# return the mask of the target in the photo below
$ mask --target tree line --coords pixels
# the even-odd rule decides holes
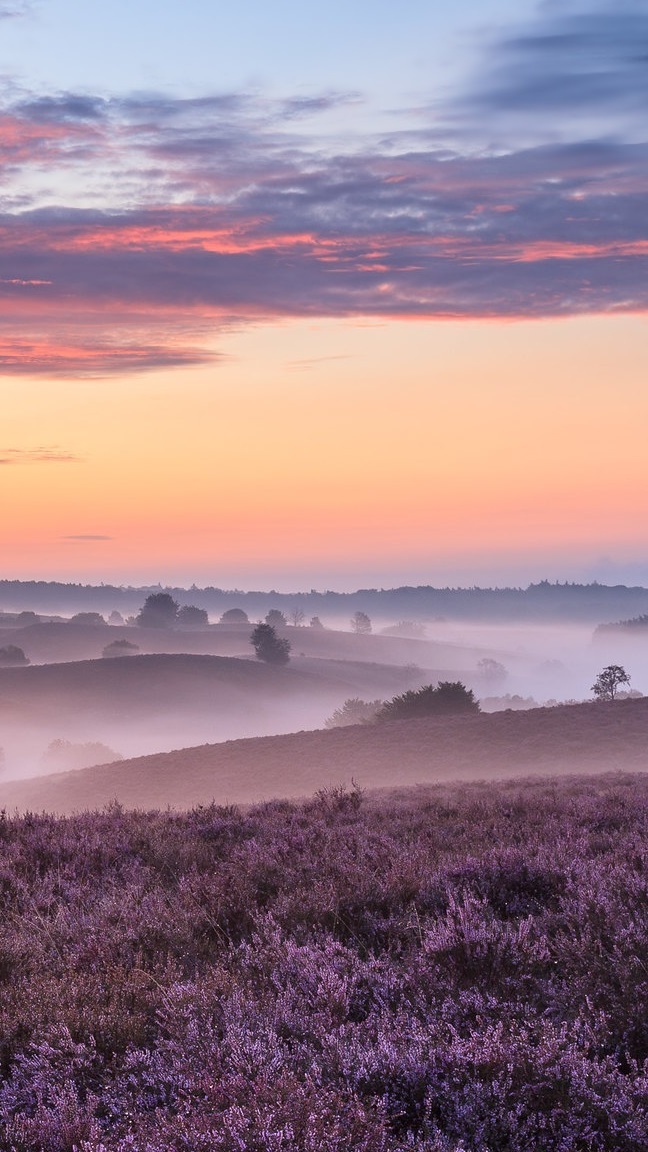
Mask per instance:
[[[65,614],[82,609],[105,611],[118,609],[129,614],[137,610],[145,595],[167,593],[181,606],[194,606],[215,614],[237,607],[258,618],[274,606],[289,613],[295,605],[308,617],[324,615],[349,616],[358,611],[377,616],[411,619],[432,619],[445,616],[452,619],[531,620],[580,620],[594,624],[609,620],[635,617],[648,614],[648,588],[542,581],[523,588],[437,587],[426,585],[360,589],[353,592],[319,591],[284,593],[276,591],[228,589],[212,586],[199,588],[65,584],[60,582],[0,580],[0,605],[12,610],[33,609],[42,612],[61,612]]]

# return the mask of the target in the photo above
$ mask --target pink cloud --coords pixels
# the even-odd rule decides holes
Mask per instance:
[[[282,316],[505,317],[532,317],[648,309],[647,145],[609,139],[503,150],[497,154],[450,152],[429,129],[365,143],[363,150],[337,151],[295,130],[295,110],[234,96],[185,101],[164,97],[115,101],[64,93],[56,98],[27,100],[6,107],[0,121],[0,166],[10,187],[36,189],[0,217],[0,372],[97,375],[198,362],[212,357],[213,338],[222,326]],[[61,180],[61,202],[52,207],[38,190],[38,178],[49,175]],[[108,188],[117,202],[101,211],[94,206]]]

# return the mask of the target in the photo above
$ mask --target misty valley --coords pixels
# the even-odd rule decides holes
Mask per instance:
[[[178,757],[184,748],[221,762],[221,776],[205,777],[205,801],[261,800],[311,786],[290,764],[285,772],[225,770],[223,757],[235,755],[232,742],[310,732],[311,752],[324,774],[319,783],[341,783],[356,770],[370,786],[373,777],[359,750],[376,736],[369,731],[372,711],[402,693],[445,682],[460,682],[473,693],[483,714],[477,724],[486,737],[486,714],[504,713],[519,749],[530,742],[541,709],[557,718],[556,708],[593,700],[592,685],[599,669],[613,662],[629,669],[619,696],[639,701],[648,682],[648,632],[640,627],[648,595],[640,589],[544,584],[521,590],[402,589],[328,594],[231,593],[215,589],[168,590],[10,583],[0,581],[0,713],[3,786],[13,785],[12,799],[19,804],[19,781],[30,781],[30,802],[38,805],[39,779],[100,765],[127,761],[173,753],[179,782],[184,778]],[[410,751],[407,768],[393,764],[392,783],[424,781],[461,771],[461,740],[454,741],[455,754],[442,766],[423,743]],[[326,773],[326,729],[352,724],[344,756],[339,750]],[[478,757],[467,751],[475,775],[498,772],[487,737]],[[578,769],[597,761],[592,713],[584,712],[593,747],[580,753]],[[280,654],[258,652],[253,643],[258,627],[273,636]],[[499,761],[499,774],[515,770],[515,747]],[[390,782],[375,768],[376,783]],[[249,756],[255,758],[257,745],[247,744]],[[622,619],[631,607],[638,615]],[[176,786],[173,803],[182,803]],[[570,716],[578,724],[578,708]]]

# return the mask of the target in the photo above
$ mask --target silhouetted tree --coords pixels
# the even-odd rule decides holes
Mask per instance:
[[[630,683],[630,677],[622,666],[618,665],[609,665],[601,671],[591,689],[597,699],[603,701],[608,700],[613,701],[616,697],[619,689],[621,685]]]
[[[299,607],[294,607],[289,613],[288,617],[291,623],[296,627],[298,627],[302,625],[305,618],[305,612]]]
[[[382,704],[381,700],[367,702],[357,698],[350,698],[345,701],[341,708],[336,709],[331,716],[325,720],[325,728],[329,729],[367,723],[373,721]]]
[[[356,611],[351,619],[351,626],[353,631],[358,634],[369,634],[372,630],[371,620],[367,614],[361,611]]]
[[[105,646],[102,652],[102,658],[108,658],[133,655],[140,651],[139,646],[125,639],[118,639]]]
[[[277,609],[270,609],[265,618],[265,623],[273,627],[277,627],[286,626],[287,620],[283,612]]]
[[[398,719],[404,719],[479,713],[480,707],[472,691],[460,682],[440,682],[436,687],[430,684],[416,690],[411,690],[385,703],[376,714],[376,719],[380,721]]]
[[[477,662],[477,669],[480,675],[485,679],[492,682],[504,680],[508,674],[506,668],[501,662],[489,657],[484,657]]]
[[[309,626],[314,629],[321,630],[325,629],[323,624],[318,616],[313,616],[309,622]]]
[[[135,619],[137,626],[162,629],[172,627],[176,620],[179,606],[169,593],[152,593],[146,599],[144,605]]]
[[[98,612],[89,611],[87,612],[80,612],[73,615],[69,620],[69,624],[90,625],[105,625],[105,618]]]
[[[189,628],[199,628],[208,625],[209,621],[207,610],[191,605],[187,605],[182,607],[178,610],[177,617],[177,621],[182,627]]]
[[[274,627],[266,623],[259,623],[251,634],[250,641],[254,648],[257,658],[265,662],[278,665],[286,664],[289,660],[291,647],[288,640],[278,637]]]
[[[124,624],[124,619],[121,613],[117,610],[112,610],[108,618],[108,624],[115,626],[119,626]]]
[[[225,611],[220,618],[220,624],[249,624],[249,618],[246,612],[239,608],[232,608]]]
[[[15,666],[23,666],[28,665],[30,661],[21,648],[12,644],[0,648],[0,666],[6,667]]]

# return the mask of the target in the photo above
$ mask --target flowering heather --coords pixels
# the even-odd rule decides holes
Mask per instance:
[[[322,793],[306,804],[275,802],[247,812],[211,806],[183,814],[107,811],[64,819],[34,815],[0,819],[0,1149],[7,1152],[394,1152],[638,1152],[648,1141],[648,778],[616,776],[413,790],[381,799],[343,790]]]

